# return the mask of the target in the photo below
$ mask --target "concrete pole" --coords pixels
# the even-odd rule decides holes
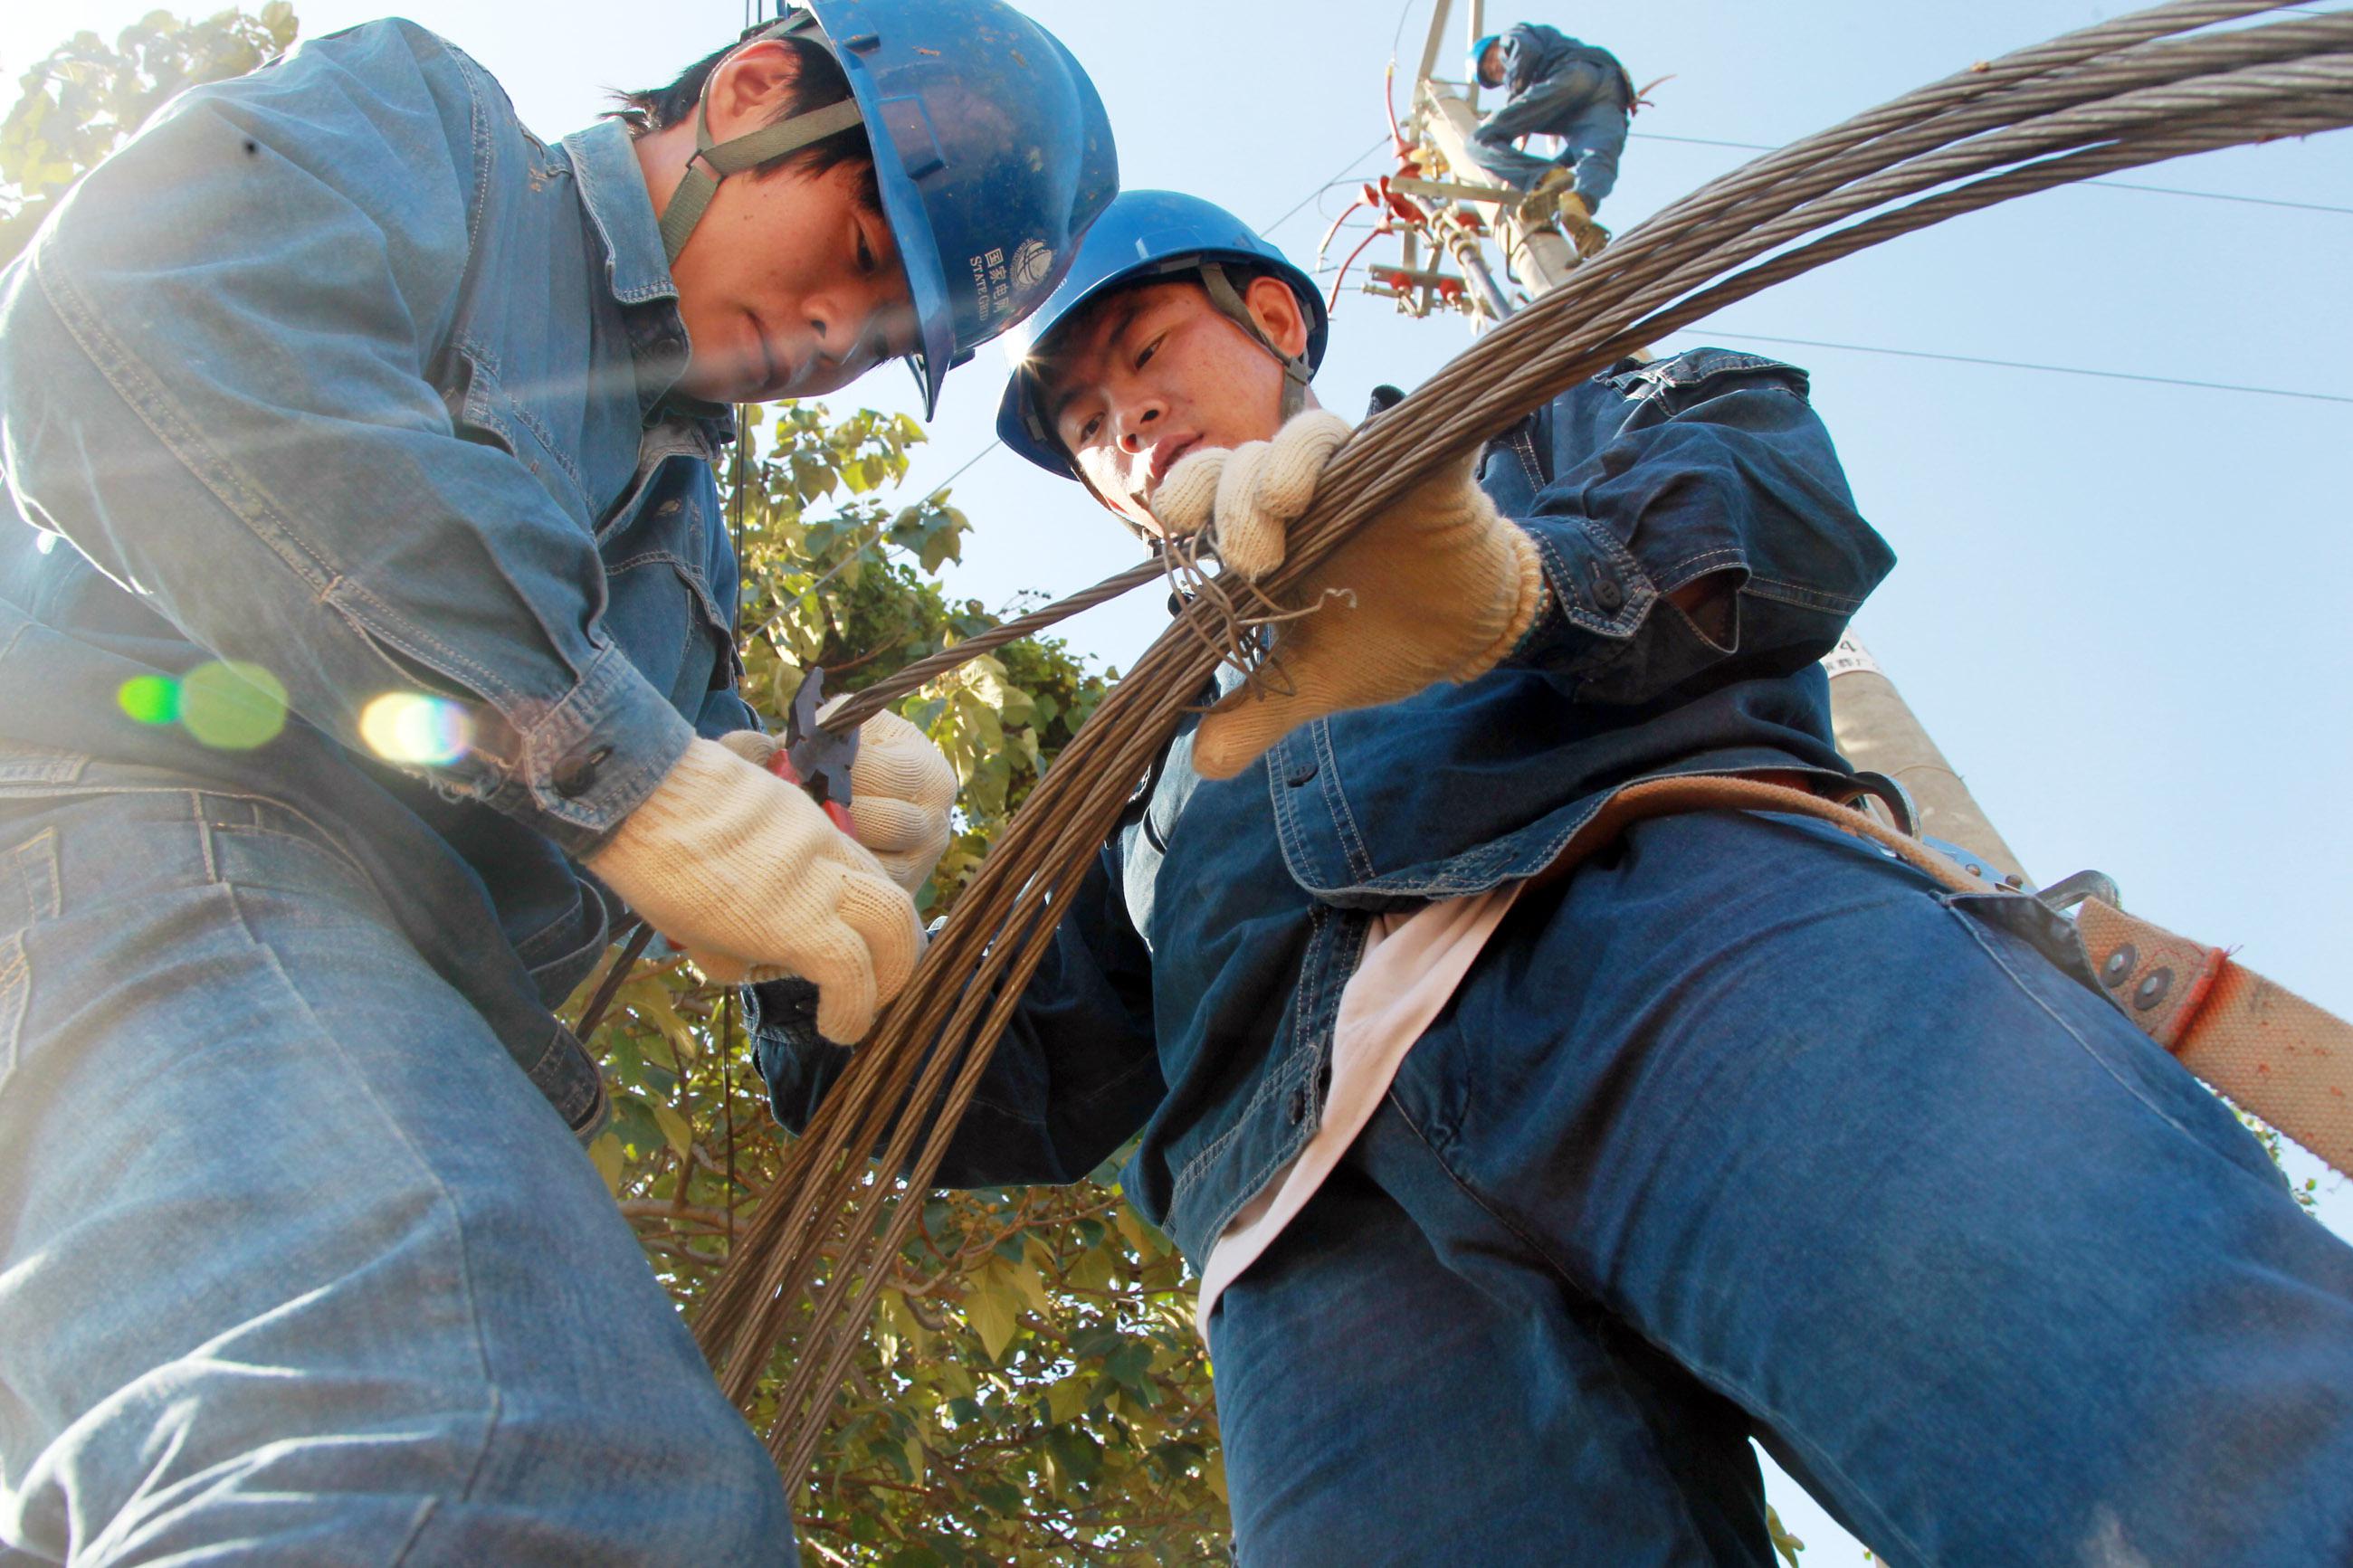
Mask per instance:
[[[1447,162],[1451,184],[1496,191],[1496,200],[1472,203],[1494,235],[1511,269],[1523,280],[1531,295],[1542,295],[1566,281],[1579,263],[1573,247],[1559,231],[1546,225],[1524,229],[1511,215],[1519,193],[1479,166],[1469,151],[1479,117],[1466,101],[1425,79],[1417,84],[1422,132]]]
[[[1919,816],[1918,832],[1957,846],[1979,860],[1995,882],[2013,872],[2024,878],[2026,870],[1894,686],[1862,645],[1850,635],[1823,663],[1830,673],[1834,733],[1840,749],[1858,769],[1885,773],[1908,790]]]

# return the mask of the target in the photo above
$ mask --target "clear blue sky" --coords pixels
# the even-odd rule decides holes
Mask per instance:
[[[1904,559],[1857,626],[2038,878],[2094,865],[2118,877],[2129,904],[2179,930],[2241,948],[2243,961],[2342,1014],[2353,1014],[2353,816],[2343,805],[2353,759],[2353,626],[2341,603],[2353,574],[2353,405],[1810,349],[1771,348],[1808,367],[1862,505]],[[1735,331],[2353,395],[2353,215],[2105,188],[2042,195],[1895,242],[1737,306],[1711,326]],[[1381,81],[1399,10],[1363,0],[1200,0],[1183,7],[1028,0],[1091,68],[1113,112],[1128,185],[1188,187],[1263,225],[1341,173],[1377,174]],[[1766,7],[1739,0],[1606,0],[1526,14],[1614,48],[1640,81],[1673,72],[1643,116],[1604,220],[1621,228],[1751,154],[1653,137],[1780,144],[1966,65],[2129,8],[2052,0],[1929,6],[1841,0]],[[406,13],[463,44],[507,84],[527,121],[552,135],[586,122],[607,86],[648,84],[734,35],[742,0],[577,0],[561,7],[416,0]],[[998,450],[958,480],[955,498],[980,526],[956,584],[987,602],[1086,585],[1134,559],[1128,537],[1077,493]],[[1406,321],[1383,300],[1344,295],[1319,393],[1353,416],[1376,382],[1413,385],[1471,342],[1459,321]],[[2162,164],[2123,178],[2190,190],[2353,208],[2353,134]],[[987,446],[1001,370],[987,355],[952,378],[916,485],[935,484]],[[11,79],[73,27],[120,28],[153,0],[90,0],[0,10],[0,68]],[[1080,648],[1123,666],[1160,629],[1159,595],[1145,593],[1071,624]],[[1815,1510],[1775,1488],[1814,1568],[1861,1559]],[[1271,233],[1305,264],[1345,187]],[[365,0],[297,0],[308,33],[383,14]],[[910,409],[906,376],[893,368],[835,401]],[[1398,52],[1409,74],[1426,27],[1429,0],[1412,0]],[[2353,1236],[2353,1193],[2327,1181],[2328,1223]],[[1706,325],[1662,347],[1708,340]]]

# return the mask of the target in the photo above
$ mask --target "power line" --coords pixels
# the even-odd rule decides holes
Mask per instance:
[[[1709,328],[1704,335],[1750,342],[1919,359],[1981,366],[2075,375],[2234,393],[2353,405],[2353,395],[2348,395],[2079,367],[2004,360],[1933,352],[1742,332]]]
[[[1356,166],[1374,153],[1388,143],[1390,137],[1385,132],[1348,162],[1334,176],[1319,185],[1278,218],[1261,226],[1259,232],[1264,237],[1303,209],[1326,191],[1344,182]]]
[[[2353,206],[2348,206],[2158,186],[2114,180],[2096,179],[2079,183],[2117,189],[2193,197],[2204,199],[2353,216]]]
[[[1003,445],[1002,438],[991,440],[988,444],[976,453],[945,479],[934,486],[931,493],[934,497],[947,489],[958,479],[985,458]]]
[[[2353,216],[2353,206],[2349,206],[2163,186],[2110,179],[2093,179],[2074,183],[2080,184],[2217,201]],[[1778,147],[1744,142],[1646,132],[1630,132],[1635,138],[1694,145],[1757,152],[1779,151]]]
[[[1394,64],[1401,42],[1404,26],[1419,0],[1406,0],[1400,11],[1392,43],[1390,60]]]
[[[1735,141],[1676,135],[1657,132],[1630,132],[1630,139],[1660,141],[1688,144],[1760,152],[1773,152],[1780,149],[1770,145]]]

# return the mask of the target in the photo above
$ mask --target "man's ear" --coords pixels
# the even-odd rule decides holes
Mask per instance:
[[[1306,314],[1290,285],[1277,277],[1263,274],[1252,279],[1243,294],[1244,303],[1261,328],[1283,353],[1296,358],[1305,353],[1310,333]]]
[[[779,40],[765,39],[740,47],[714,68],[706,90],[713,133],[721,142],[762,127],[776,118],[798,79],[801,65],[795,52]]]

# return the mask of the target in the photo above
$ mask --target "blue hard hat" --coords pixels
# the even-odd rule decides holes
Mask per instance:
[[[1501,86],[1500,82],[1487,82],[1482,72],[1482,63],[1489,48],[1502,41],[1502,35],[1488,35],[1475,41],[1470,51],[1467,76],[1469,80],[1489,87]]]
[[[1038,311],[1002,340],[1012,371],[1000,406],[997,431],[1006,446],[1037,465],[1066,477],[1079,478],[1066,452],[1034,405],[1035,378],[1023,368],[1057,327],[1095,299],[1126,285],[1227,265],[1252,275],[1270,274],[1286,280],[1300,301],[1310,329],[1298,384],[1319,366],[1328,341],[1328,314],[1320,291],[1306,273],[1236,216],[1206,200],[1173,191],[1123,191],[1085,236],[1068,275]],[[1244,320],[1244,328],[1258,336],[1256,325]]]
[[[806,0],[786,13],[786,32],[815,26],[845,70],[871,145],[882,207],[906,272],[921,331],[921,349],[911,360],[930,417],[945,372],[1043,303],[1071,263],[1080,237],[1118,190],[1115,152],[1106,111],[1086,72],[1053,35],[1001,0]]]

